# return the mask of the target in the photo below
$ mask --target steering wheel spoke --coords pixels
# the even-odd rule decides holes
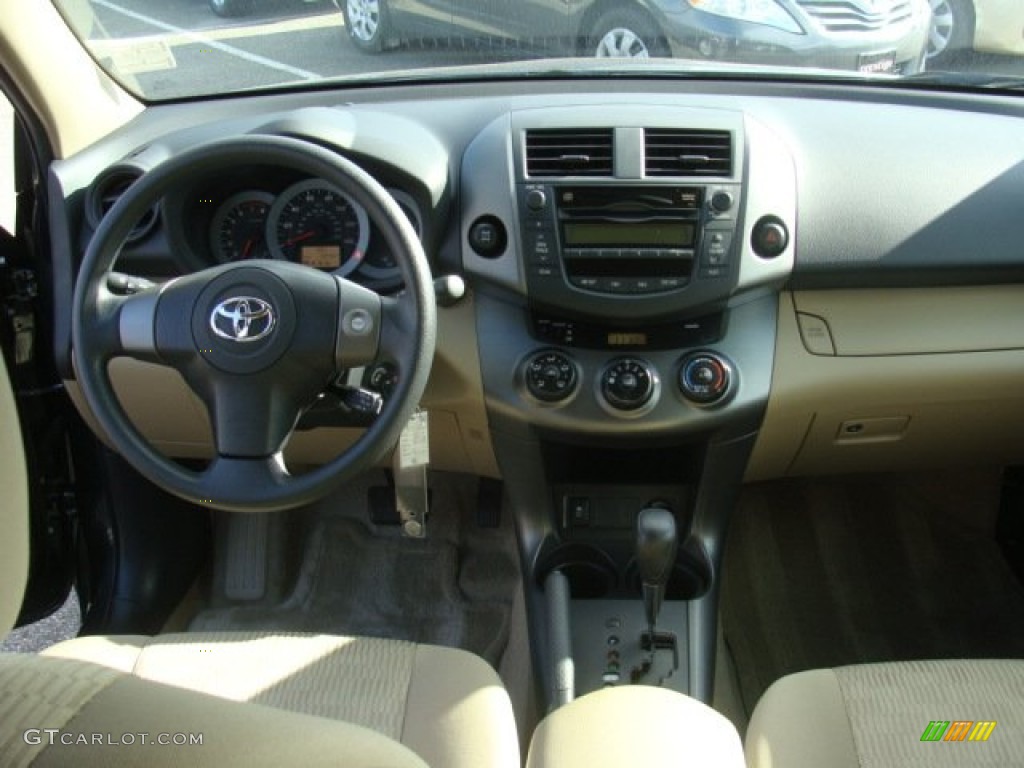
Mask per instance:
[[[362,286],[338,277],[339,298],[335,356],[339,368],[343,369],[367,365],[377,359],[380,349],[381,333],[385,306],[381,296]]]

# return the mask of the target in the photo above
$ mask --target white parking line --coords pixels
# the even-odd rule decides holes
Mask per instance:
[[[106,0],[92,0],[93,4],[149,25],[183,39],[204,45],[252,63],[287,73],[303,80],[319,80],[324,76],[302,69],[262,56],[245,51],[200,33],[184,29],[122,7]]]

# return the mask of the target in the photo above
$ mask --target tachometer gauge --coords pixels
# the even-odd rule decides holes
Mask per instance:
[[[231,196],[220,205],[213,218],[211,228],[211,245],[213,253],[220,262],[227,262],[270,257],[266,238],[266,225],[269,212],[274,199],[272,195],[263,191],[249,190]]]
[[[369,240],[369,225],[366,211],[342,193],[322,180],[314,179],[296,183],[280,194],[271,208],[268,219],[267,234],[271,255],[281,258],[346,276],[363,262]]]

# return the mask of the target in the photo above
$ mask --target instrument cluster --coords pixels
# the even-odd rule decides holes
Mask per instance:
[[[291,261],[382,287],[397,286],[402,281],[399,265],[383,239],[374,237],[375,230],[364,208],[330,183],[318,178],[288,179],[269,184],[250,178],[243,183],[223,188],[213,197],[193,197],[184,205],[185,221],[200,219],[200,227],[182,233],[191,251],[202,262],[226,263],[255,259],[279,259]],[[418,206],[411,196],[400,190],[389,188],[389,192],[409,219],[418,235],[422,235],[422,222]]]

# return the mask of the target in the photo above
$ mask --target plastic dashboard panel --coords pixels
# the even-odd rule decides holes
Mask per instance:
[[[515,258],[480,264],[465,254],[465,227],[479,206],[514,221],[515,116],[531,113],[599,115],[605,124],[652,124],[714,113],[743,121],[746,228],[757,211],[792,207],[795,241],[790,254],[766,272],[747,258],[721,306],[770,295],[786,280],[791,287],[862,288],[1024,282],[1024,218],[1019,213],[1024,194],[1024,110],[1019,99],[900,91],[890,86],[745,83],[722,81],[561,80],[527,83],[474,83],[373,88],[258,95],[200,103],[154,106],[105,140],[51,167],[50,210],[55,269],[56,350],[63,374],[71,378],[67,317],[74,271],[86,236],[80,207],[85,188],[105,169],[129,157],[142,161],[215,136],[269,130],[304,135],[348,153],[390,183],[397,177],[415,184],[433,209],[423,211],[438,233],[431,254],[439,274],[458,270],[462,264],[483,305],[495,299],[522,308],[523,287]],[[756,330],[758,355],[770,355],[772,327]],[[522,329],[519,315],[516,329],[498,341],[515,345]],[[743,382],[751,382],[746,362],[737,361]],[[540,418],[555,421],[565,416],[548,408]],[[497,178],[473,175],[478,167],[495,170]],[[478,160],[481,142],[494,152]],[[474,357],[478,350],[449,350]],[[513,386],[507,366],[500,373]],[[621,422],[615,429],[635,429]]]

